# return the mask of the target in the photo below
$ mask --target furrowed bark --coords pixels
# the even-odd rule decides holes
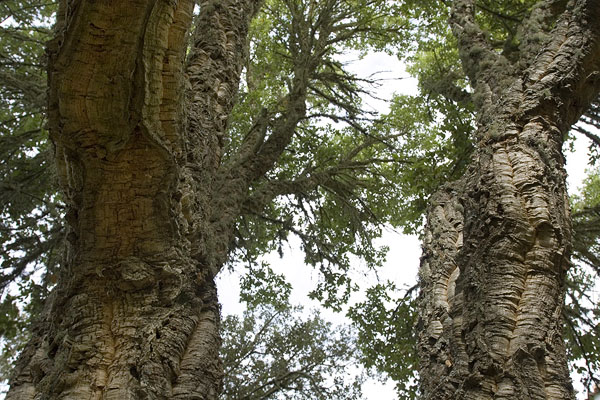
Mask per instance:
[[[245,44],[248,25],[253,14],[243,14],[250,6],[258,8],[257,1],[203,3],[200,28],[215,34],[207,40],[217,54],[217,65],[196,56],[189,64],[198,68],[184,75],[188,28],[192,23],[193,0],[150,0],[95,2],[81,0],[61,2],[55,39],[49,46],[49,128],[55,148],[59,178],[69,209],[67,215],[69,248],[56,286],[29,343],[18,362],[7,399],[216,399],[221,388],[222,366],[218,358],[220,312],[213,278],[226,258],[227,247],[215,247],[217,209],[210,209],[211,176],[195,174],[218,159],[221,150],[210,145],[222,137],[230,107],[239,81],[240,43]],[[229,68],[215,91],[211,77],[220,62]],[[196,39],[192,55],[203,53],[201,39]],[[199,112],[212,118],[208,123],[198,123]],[[216,160],[208,162],[202,155],[212,151]],[[225,11],[220,19],[214,16],[215,9]],[[234,35],[225,29],[235,25]],[[190,113],[184,113],[191,97]]]
[[[247,187],[239,187],[239,192],[222,195],[224,187],[230,185],[229,178],[220,174],[223,167],[221,161],[227,143],[226,130],[228,117],[235,103],[242,70],[248,50],[247,36],[250,23],[262,4],[263,0],[230,0],[226,1],[204,1],[200,3],[201,12],[193,38],[193,46],[187,62],[186,72],[189,77],[189,88],[186,95],[188,107],[188,128],[186,134],[186,168],[189,173],[184,184],[187,188],[184,195],[186,211],[189,216],[189,237],[194,246],[193,253],[195,258],[203,260],[211,266],[211,275],[216,275],[226,261],[230,243],[233,238],[233,230],[239,207],[243,202]]]
[[[482,37],[467,26],[455,28],[466,68],[479,97],[477,150],[465,175],[433,197],[429,210],[420,275],[421,296],[419,347],[421,362],[421,388],[424,399],[574,399],[562,337],[562,312],[566,271],[570,264],[571,232],[562,143],[569,128],[598,94],[600,66],[600,4],[592,1],[573,1],[568,5],[536,59],[521,61],[528,68],[518,74],[512,69],[499,69],[507,62],[478,52],[479,59],[469,58]],[[455,9],[455,20],[469,21],[468,8],[461,9],[467,1],[460,1]]]

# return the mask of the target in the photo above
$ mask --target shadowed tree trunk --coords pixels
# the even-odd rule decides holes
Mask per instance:
[[[219,181],[216,175],[228,113],[232,108],[243,63],[249,23],[259,6],[259,0],[203,1],[187,59],[188,39],[194,2],[190,0],[87,1],[83,0],[63,0],[60,5],[55,39],[49,44],[49,102],[48,125],[55,148],[59,179],[68,207],[69,247],[59,280],[20,360],[7,399],[216,399],[221,387],[222,367],[219,358],[219,312],[214,277],[225,261],[233,233],[233,217],[243,201],[232,186]],[[225,203],[214,200],[222,192],[229,193]]]
[[[419,331],[420,370],[422,399],[574,399],[562,338],[565,274],[570,264],[571,230],[562,148],[563,140],[569,129],[597,96],[600,86],[600,3],[592,0],[538,2],[520,28],[519,46],[510,53],[496,51],[476,20],[474,1],[456,0],[452,6],[450,22],[457,41],[464,70],[469,78],[478,115],[477,147],[468,170],[460,180],[446,186],[433,198],[429,209],[420,274],[421,285]]]

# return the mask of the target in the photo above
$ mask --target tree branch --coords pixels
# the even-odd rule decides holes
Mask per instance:
[[[565,10],[567,0],[543,0],[535,4],[528,15],[519,26],[518,33],[519,44],[518,48],[520,55],[520,69],[525,70],[535,58],[535,57],[546,43],[550,33],[557,19]]]
[[[456,0],[453,4],[449,21],[454,35],[457,39],[459,51],[463,67],[467,75],[473,84],[480,84],[482,76],[487,83],[494,89],[496,87],[491,82],[492,75],[498,74],[503,75],[510,74],[512,68],[504,57],[496,52],[483,31],[474,18],[475,13],[473,0]],[[502,80],[495,77],[495,81]]]
[[[587,137],[594,145],[600,148],[600,136],[597,135],[593,133],[588,130],[583,128],[576,125],[572,128],[577,132],[580,133]]]
[[[532,115],[546,115],[557,122],[562,132],[566,132],[580,117],[592,101],[596,99],[600,90],[600,22],[600,2],[593,0],[571,0],[552,33],[552,41],[546,44],[544,51],[537,56],[527,72],[527,79],[524,89],[525,96],[522,112],[527,119]]]

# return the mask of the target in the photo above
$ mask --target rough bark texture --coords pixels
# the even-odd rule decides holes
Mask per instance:
[[[188,0],[93,1],[63,0],[58,14],[57,37],[49,44],[49,127],[55,148],[59,177],[68,207],[69,247],[57,286],[46,305],[45,311],[18,363],[7,399],[216,399],[221,387],[222,369],[219,359],[219,309],[214,278],[226,258],[234,223],[226,217],[232,205],[214,204],[217,166],[223,150],[220,143],[239,83],[249,23],[261,3],[253,0],[203,2],[188,62],[186,58],[194,1]],[[239,208],[245,199],[230,199]]]
[[[598,93],[600,64],[600,4],[596,1],[573,1],[566,5],[550,1],[541,3],[523,27],[524,39],[536,36],[538,40],[522,40],[518,62],[511,62],[490,48],[473,17],[473,1],[456,0],[450,23],[458,42],[464,68],[474,88],[478,118],[477,149],[464,178],[447,186],[433,197],[429,211],[420,275],[421,295],[419,346],[421,361],[421,391],[424,399],[574,399],[562,337],[562,314],[565,275],[569,265],[571,233],[562,144],[568,130]],[[534,32],[541,19],[554,20],[560,14],[553,30]]]

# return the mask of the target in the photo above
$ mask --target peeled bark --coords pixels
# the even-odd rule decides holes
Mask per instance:
[[[194,3],[190,0],[84,1],[61,1],[56,29],[58,35],[49,45],[49,128],[55,148],[59,179],[69,210],[67,214],[69,248],[56,286],[18,364],[7,399],[216,399],[221,388],[222,367],[218,357],[220,310],[213,278],[227,258],[228,244],[232,240],[233,224],[224,230],[220,218],[229,210],[214,202],[216,168],[223,149],[219,144],[238,86],[249,24],[260,2],[251,0],[203,2],[186,75],[186,53]],[[228,199],[239,207],[245,198]]]
[[[478,112],[477,148],[466,174],[458,181],[445,186],[430,202],[420,274],[420,300],[419,339],[421,390],[424,399],[574,399],[562,336],[562,314],[566,272],[570,264],[571,230],[562,148],[563,137],[600,90],[600,3],[593,1],[573,1],[564,9],[553,30],[549,31],[544,46],[533,48],[524,40],[519,63],[510,63],[495,51],[486,49],[486,39],[474,21],[472,1],[455,1],[451,20],[466,71],[475,90]]]

